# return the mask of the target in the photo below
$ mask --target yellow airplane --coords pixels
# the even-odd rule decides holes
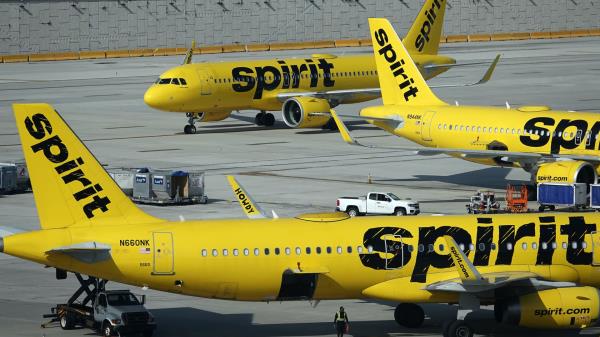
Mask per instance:
[[[600,116],[596,113],[554,111],[544,106],[525,106],[514,109],[484,106],[459,106],[449,105],[441,100],[431,91],[388,21],[384,19],[369,19],[382,95],[383,105],[367,107],[361,110],[358,118],[366,120],[390,133],[410,140],[428,148],[407,148],[424,155],[445,154],[477,163],[506,167],[520,167],[531,173],[532,182],[597,183],[600,160],[600,143],[598,139],[600,131]],[[346,142],[360,145],[350,134],[333,109],[332,114]],[[346,116],[353,119],[357,116]]]
[[[196,133],[195,121],[208,122],[224,120],[235,110],[261,110],[254,119],[257,125],[273,126],[275,120],[274,114],[267,112],[281,110],[286,125],[295,128],[336,127],[330,116],[318,115],[308,116],[317,112],[328,112],[330,108],[342,104],[362,102],[380,97],[375,63],[371,55],[359,55],[337,56],[326,54],[315,54],[307,58],[302,58],[217,62],[210,62],[191,64],[193,45],[187,54],[183,65],[167,70],[157,80],[145,93],[144,100],[147,105],[158,110],[186,113],[189,122],[184,129],[185,134]],[[447,0],[426,0],[408,33],[405,40],[425,77],[430,78],[446,71],[456,63],[451,57],[438,55],[439,44]],[[483,80],[465,86],[483,83],[488,79]]]
[[[404,326],[417,327],[423,323],[424,313],[418,303],[458,303],[458,315],[443,328],[446,337],[470,337],[473,333],[472,323],[464,319],[483,304],[493,304],[498,321],[523,327],[578,329],[593,325],[599,317],[600,303],[600,252],[599,215],[595,213],[556,213],[511,215],[388,217],[349,217],[342,213],[301,215],[288,219],[266,216],[234,178],[229,180],[245,213],[254,218],[171,222],[147,215],[130,201],[56,111],[48,104],[14,104],[13,108],[24,155],[29,169],[41,230],[11,234],[1,230],[0,252],[57,269],[57,277],[67,271],[163,291],[210,298],[246,301],[303,300],[329,300],[359,298],[382,299],[399,302],[394,319]],[[111,323],[107,321],[104,327],[110,331]]]

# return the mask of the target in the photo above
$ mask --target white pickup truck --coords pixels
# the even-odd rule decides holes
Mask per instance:
[[[351,216],[375,214],[396,215],[416,215],[420,213],[419,205],[418,202],[411,199],[401,199],[392,193],[370,192],[367,196],[355,197],[344,197],[337,199],[336,206],[336,211],[346,212],[346,213]]]

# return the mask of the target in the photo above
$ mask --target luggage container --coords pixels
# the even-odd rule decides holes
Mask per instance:
[[[133,187],[133,195],[132,199],[136,202],[154,204],[180,204],[207,203],[207,198],[204,187],[204,173],[196,171],[189,172],[183,171],[172,171],[158,170],[145,173],[136,173],[134,178]]]
[[[133,198],[146,199],[152,199],[153,195],[151,185],[151,180],[152,174],[148,172],[144,173],[134,173],[133,192]]]
[[[31,189],[31,187],[28,170],[26,165],[24,161],[18,161],[16,162],[0,163],[0,166],[14,166],[16,170],[16,188],[13,192],[23,192]]]
[[[596,209],[600,209],[600,184],[591,184],[590,187],[590,207]]]
[[[539,210],[543,212],[546,209],[554,210],[556,206],[582,208],[587,206],[587,184],[583,183],[565,184],[547,183],[538,184],[537,190],[538,202],[540,205]]]
[[[13,193],[17,191],[17,167],[13,164],[0,164],[0,193]]]

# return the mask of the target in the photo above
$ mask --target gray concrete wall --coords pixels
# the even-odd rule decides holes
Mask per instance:
[[[357,38],[367,38],[367,17],[388,17],[402,35],[412,22],[422,4],[422,0],[248,0],[142,0],[89,0],[73,1],[51,0],[42,1],[28,0],[0,0],[0,54],[35,53],[67,51],[176,47],[186,47],[194,38],[200,45]],[[600,27],[600,2],[596,0],[449,0],[444,34],[464,34],[527,31],[551,31]]]

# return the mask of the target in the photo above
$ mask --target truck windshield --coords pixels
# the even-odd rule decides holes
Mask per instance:
[[[117,306],[136,305],[140,305],[140,303],[136,297],[132,294],[128,293],[121,293],[119,294],[108,294],[107,297],[108,299],[108,303],[112,306]]]
[[[392,198],[394,200],[399,200],[401,199],[392,193],[388,193],[388,196]]]

